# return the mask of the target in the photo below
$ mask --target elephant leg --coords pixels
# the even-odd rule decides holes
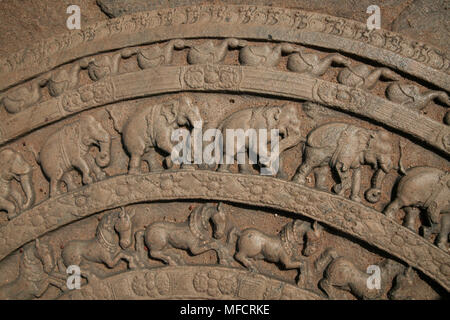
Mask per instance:
[[[402,207],[403,207],[403,205],[402,201],[398,198],[397,198],[393,201],[385,208],[384,213],[388,218],[395,219],[396,217],[395,213]]]
[[[86,161],[90,169],[94,174],[97,180],[99,181],[104,180],[107,176],[105,172],[98,166],[95,160],[92,156],[88,154],[85,158]]]
[[[158,172],[163,170],[163,167],[158,156],[158,154],[154,148],[150,148],[150,150],[146,153],[142,159],[143,160],[147,163],[148,167],[150,172]]]
[[[292,180],[294,182],[301,184],[306,184],[306,178],[311,172],[314,168],[320,167],[325,157],[323,151],[324,150],[310,147],[305,148],[304,160],[298,169]]]
[[[141,172],[141,164],[142,156],[143,155],[134,153],[132,154],[131,155],[129,165],[129,169],[128,173],[131,174],[140,174]]]
[[[350,199],[357,202],[361,202],[361,199],[359,195],[360,191],[361,181],[361,172],[360,168],[355,168],[353,171],[352,178],[351,195]]]
[[[418,208],[412,207],[406,207],[404,210],[406,214],[405,217],[403,225],[413,231],[416,232],[415,228],[415,224],[417,220],[419,217],[420,211]]]
[[[84,185],[92,184],[94,182],[92,177],[91,176],[91,171],[88,164],[84,159],[80,158],[73,160],[73,165],[81,171],[82,177],[82,181]]]
[[[11,189],[10,194],[10,195],[12,199],[18,207],[19,211],[22,210],[24,202],[24,198],[20,192],[14,189]]]
[[[77,189],[77,186],[78,187],[73,178],[73,176],[71,173],[71,171],[69,171],[65,173],[62,179],[65,183],[69,192],[73,190]]]
[[[16,216],[16,207],[14,203],[4,198],[1,198],[0,196],[0,210],[5,210],[7,213],[9,219],[11,219]]]
[[[222,163],[218,165],[217,171],[220,172],[228,173],[232,171],[229,168],[229,164],[223,163]]]
[[[283,158],[280,154],[279,159],[279,165],[278,170],[276,174],[276,177],[283,180],[288,180],[288,176],[284,170],[283,171],[283,166],[284,160],[283,162]]]
[[[351,187],[351,182],[350,172],[349,168],[343,168],[343,165],[338,163],[336,167],[336,172],[338,173],[339,179],[341,182],[337,184],[333,187],[333,191],[337,194],[341,196],[344,196],[345,192]]]
[[[322,166],[324,167],[319,167],[314,170],[315,184],[316,188],[317,188],[324,191],[328,191],[327,180],[327,178],[326,180],[329,171],[329,167],[327,166]]]
[[[252,174],[252,166],[249,162],[249,159],[245,149],[244,151],[239,151],[237,154],[237,159],[239,159],[243,158],[243,162],[242,163],[238,163],[239,172],[243,174]]]
[[[450,214],[443,214],[441,220],[441,228],[439,233],[436,239],[436,245],[440,248],[446,251],[447,251],[447,247],[448,239],[450,231]]]

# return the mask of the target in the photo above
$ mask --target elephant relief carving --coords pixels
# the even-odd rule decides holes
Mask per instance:
[[[227,130],[230,129],[246,131],[250,129],[256,130],[256,134],[259,134],[259,129],[263,129],[267,130],[267,144],[271,143],[271,129],[278,129],[280,137],[279,144],[279,154],[304,140],[300,133],[300,121],[298,113],[298,108],[292,104],[287,104],[282,106],[270,106],[250,108],[244,109],[236,112],[227,117],[220,125],[218,129],[222,132],[224,144],[227,140]],[[241,173],[251,173],[251,165],[247,159],[248,151],[259,156],[259,165],[266,164],[268,160],[263,157],[268,157],[269,151],[266,155],[262,155],[257,143],[253,143],[254,150],[249,150],[250,145],[248,137],[240,150],[237,150],[236,144],[234,153],[238,158],[241,153],[245,158],[245,163],[238,165]],[[224,161],[218,167],[218,171],[225,172],[229,172],[229,164]],[[280,169],[276,175],[281,178],[287,178],[281,169],[282,165],[281,160],[279,165]]]
[[[216,64],[222,62],[228,52],[228,48],[233,49],[240,47],[241,45],[239,40],[233,38],[222,40],[222,42],[219,45],[215,45],[213,41],[209,40],[201,44],[191,46],[187,56],[187,60],[189,64],[205,64],[209,63]]]
[[[430,228],[424,227],[424,235],[428,237],[432,233],[437,233],[436,244],[444,250],[447,250],[448,239],[450,231],[450,173],[436,168],[428,167],[415,167],[407,170],[405,175],[398,182],[394,199],[386,208],[384,212],[389,218],[395,218],[395,214],[399,209],[403,208],[406,214],[404,221],[405,226],[415,231],[415,224],[422,209],[426,212],[426,217],[431,226]]]
[[[235,256],[236,259],[252,272],[258,271],[254,261],[263,260],[273,263],[280,263],[287,269],[299,269],[297,285],[302,286],[307,281],[309,272],[306,260],[303,256],[307,257],[314,254],[321,246],[322,238],[322,227],[316,222],[312,224],[306,221],[296,220],[285,225],[278,235],[268,235],[256,229],[252,228],[246,229],[241,232],[237,241],[237,250]]]
[[[404,271],[405,267],[401,264],[391,259],[385,259],[377,265],[380,269],[380,288],[370,288],[367,284],[371,274],[359,269],[355,264],[348,259],[339,255],[334,249],[329,248],[324,251],[314,263],[315,267],[315,271],[323,273],[323,277],[319,282],[319,288],[331,299],[345,299],[342,291],[347,291],[359,299],[380,299],[383,294],[389,289],[392,284],[395,277],[399,274]]]
[[[425,108],[431,100],[438,98],[437,99],[448,106],[450,106],[450,100],[448,96],[445,92],[441,91],[431,91],[420,93],[419,87],[415,85],[410,84],[392,83],[386,89],[386,95],[389,100],[396,103],[402,104],[411,109],[417,110],[421,110]]]
[[[287,63],[287,68],[292,71],[311,77],[318,77],[324,75],[329,68],[332,64],[336,64],[345,66],[349,67],[351,63],[350,60],[338,54],[334,53],[321,58],[317,54],[313,53],[308,53],[300,51],[293,53],[289,55]]]
[[[26,245],[24,249],[21,249],[21,255],[19,265],[19,273],[16,279],[0,287],[0,300],[29,300],[41,297],[48,289],[50,285],[54,286],[62,290],[66,290],[66,276],[60,272],[57,268],[51,248],[46,243],[42,243],[37,238],[33,243]]]
[[[355,66],[350,66],[345,68],[339,72],[337,79],[339,83],[352,87],[364,89],[370,89],[374,88],[381,76],[389,80],[400,80],[399,76],[388,68],[376,68],[372,70],[365,64],[360,64]]]
[[[145,69],[157,67],[161,65],[169,65],[172,61],[174,50],[180,50],[185,48],[185,42],[180,39],[176,39],[170,41],[165,45],[161,47],[156,45],[151,46],[147,48],[130,48],[123,51],[122,57],[127,58],[132,55],[136,55],[138,64],[141,69]]]
[[[7,148],[0,151],[0,211],[6,211],[8,219],[12,219],[16,216],[23,210],[29,209],[34,203],[35,199],[35,194],[32,181],[32,166],[25,160],[21,154],[11,149]],[[12,182],[14,179],[20,184],[23,194],[14,188]]]
[[[182,127],[193,128],[196,122],[202,122],[199,109],[192,101],[189,97],[183,96],[183,97],[140,109],[128,119],[122,130],[122,136],[124,145],[130,156],[129,173],[132,174],[140,173],[142,160],[147,162],[150,171],[161,170],[162,168],[157,159],[157,150],[165,156],[166,166],[171,167],[172,163],[170,157],[174,143],[171,139],[173,131]]]
[[[109,165],[110,161],[111,138],[100,122],[90,115],[82,115],[79,120],[65,126],[50,136],[42,147],[37,159],[41,166],[44,173],[50,181],[50,196],[54,196],[62,192],[60,184],[63,180],[69,192],[77,187],[71,174],[71,170],[77,170],[81,172],[83,185],[92,183],[96,180],[102,180],[106,177],[106,173],[101,169]],[[90,153],[91,146],[96,146],[100,149],[95,159]]]
[[[231,252],[235,243],[237,230],[234,228],[228,228],[227,217],[222,208],[221,203],[217,206],[209,204],[205,204],[195,208],[189,216],[188,220],[182,223],[162,222],[156,222],[149,225],[145,231],[138,231],[136,234],[136,239],[143,238],[146,246],[149,250],[148,254],[153,258],[160,260],[169,265],[181,265],[185,264],[182,258],[179,254],[172,252],[169,250],[175,248],[188,251],[194,255],[198,255],[207,251],[212,250],[217,252],[219,263],[224,264],[230,264],[233,260]],[[146,255],[144,249],[140,248],[141,256]],[[212,227],[213,237],[208,230]],[[219,241],[222,239],[226,240],[226,244]]]
[[[350,198],[355,201],[360,201],[361,165],[371,165],[375,171],[371,181],[371,188],[365,194],[367,200],[372,203],[379,202],[382,184],[385,176],[393,167],[393,144],[391,135],[384,130],[371,130],[344,123],[335,122],[322,125],[312,130],[308,135],[304,150],[303,161],[293,179],[296,183],[305,184],[307,176],[314,170],[316,187],[323,190],[327,191],[327,174],[330,167],[339,175],[340,182],[333,187],[333,192],[343,196],[347,190],[351,189]]]
[[[8,91],[0,96],[0,106],[3,105],[7,112],[13,114],[18,113],[26,109],[39,102],[42,96],[41,88],[45,86],[48,79],[44,78],[38,78],[31,83],[31,87],[22,86],[19,88]]]
[[[127,261],[129,269],[135,269],[142,266],[135,252],[130,249],[133,243],[133,228],[131,220],[135,213],[127,213],[123,207],[119,210],[105,215],[99,221],[94,238],[87,240],[73,240],[68,242],[64,247],[61,253],[62,260],[58,261],[61,269],[66,270],[66,267],[73,265],[79,266],[81,271],[81,276],[88,280],[93,277],[104,276],[100,270],[94,267],[99,264],[103,264],[110,268],[114,268],[122,260]]]
[[[242,65],[247,66],[273,67],[277,66],[283,54],[287,54],[297,51],[291,44],[282,43],[272,47],[266,44],[261,46],[246,45],[240,50],[239,55],[239,60]]]

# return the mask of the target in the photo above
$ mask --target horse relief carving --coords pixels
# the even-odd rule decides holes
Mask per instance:
[[[82,175],[82,182],[86,185],[106,178],[106,173],[101,169],[109,165],[111,157],[111,138],[109,133],[105,129],[100,122],[90,115],[84,115],[78,120],[65,126],[50,136],[41,149],[37,159],[41,166],[43,171],[50,181],[50,196],[54,196],[62,192],[60,182],[64,182],[68,191],[75,190],[77,187],[70,172],[76,169],[80,171]],[[90,152],[91,146],[96,146],[100,149],[95,159]]]
[[[327,190],[327,174],[330,167],[339,175],[340,183],[333,185],[333,191],[339,195],[344,195],[347,190],[351,189],[350,198],[355,201],[360,201],[361,171],[361,165],[371,165],[375,171],[372,177],[372,187],[365,192],[366,199],[373,203],[379,201],[383,181],[385,176],[393,167],[393,142],[390,134],[382,130],[369,130],[345,123],[332,122],[320,126],[314,129],[308,134],[304,150],[303,161],[293,178],[294,182],[305,184],[309,174],[314,170],[315,180],[315,186],[320,189]]]
[[[64,247],[61,253],[62,260],[58,261],[64,271],[68,266],[73,265],[79,266],[81,271],[81,276],[85,278],[89,281],[89,278],[94,278],[105,275],[98,267],[99,263],[111,268],[116,267],[121,260],[127,261],[129,269],[135,269],[140,266],[138,256],[130,250],[133,243],[133,231],[131,219],[134,216],[123,209],[106,215],[99,221],[94,238],[87,240],[74,240],[70,241]]]
[[[367,30],[366,24],[351,20],[352,14],[340,11],[356,5],[350,0],[311,12],[288,8],[282,0],[274,0],[271,6],[240,4],[189,5],[197,0],[170,1],[126,0],[100,0],[83,3],[83,28],[40,38],[39,31],[31,42],[19,36],[0,51],[0,299],[266,299],[359,299],[366,300],[447,299],[450,295],[450,103],[450,61],[445,50],[419,41],[428,33],[409,25],[419,39],[408,39],[412,33],[394,27],[409,19],[411,9],[427,1],[390,0],[393,14],[382,18],[388,30]],[[98,4],[109,17],[88,9]],[[23,40],[25,48],[16,52],[9,50]],[[76,290],[68,283],[76,273]],[[435,7],[424,3],[420,13]],[[3,5],[6,16],[11,9]],[[0,40],[8,37],[0,31]]]
[[[425,221],[428,221],[429,227],[424,227],[424,232],[426,236],[437,233],[436,244],[442,249],[447,251],[447,247],[450,230],[450,173],[431,167],[415,167],[408,170],[398,183],[394,200],[387,206],[384,212],[387,216],[394,219],[398,210],[403,208],[406,214],[404,221],[405,226],[415,231],[415,225],[421,210],[425,212]]]
[[[319,284],[320,289],[331,299],[345,299],[341,291],[348,291],[357,298],[362,299],[379,299],[392,284],[395,277],[404,271],[405,267],[400,263],[390,259],[386,259],[376,265],[380,268],[380,288],[371,288],[367,285],[370,274],[360,269],[349,259],[341,256],[333,249],[327,248],[315,262],[316,271],[323,272],[324,275]]]
[[[232,256],[231,251],[236,239],[235,229],[229,230],[227,222],[227,216],[223,211],[220,204],[217,206],[206,204],[196,207],[191,213],[187,221],[181,223],[165,222],[155,222],[149,225],[144,232],[140,232],[137,237],[143,237],[145,244],[148,248],[150,257],[160,260],[169,265],[181,265],[185,264],[182,257],[177,253],[171,252],[170,249],[175,248],[188,251],[194,255],[198,255],[207,251],[212,250],[216,251],[219,263],[224,264],[230,264],[232,260]],[[210,229],[212,225],[213,232],[213,236],[210,235]],[[225,244],[219,240],[226,240]]]
[[[24,159],[22,155],[11,149],[7,148],[0,151],[0,211],[6,211],[8,219],[11,219],[18,215],[21,211],[29,209],[34,204],[35,198],[35,193],[33,188],[32,175],[32,166]],[[12,185],[13,180],[18,182],[22,190],[20,191]]]
[[[265,260],[272,263],[280,263],[287,269],[298,269],[299,273],[297,281],[298,285],[305,285],[308,275],[307,265],[304,256],[308,256],[314,254],[321,245],[321,241],[322,227],[316,222],[312,224],[308,222],[299,220],[286,224],[277,236],[268,235],[256,229],[252,228],[246,229],[241,232],[237,241],[237,249],[235,257],[243,265],[250,270],[254,272],[258,271],[254,261],[261,260]]]
[[[123,144],[130,156],[129,173],[134,174],[141,172],[141,164],[142,160],[147,161],[150,171],[153,171],[162,169],[156,158],[158,152],[162,153],[166,158],[167,167],[171,167],[171,160],[170,156],[174,144],[171,139],[172,132],[181,127],[187,127],[191,130],[196,122],[201,123],[202,119],[198,108],[189,97],[185,96],[180,98],[171,100],[164,103],[142,108],[130,117],[122,129]]]
[[[0,286],[0,300],[29,300],[41,297],[48,289],[52,285],[62,290],[66,290],[66,282],[65,277],[58,269],[54,258],[54,254],[46,243],[42,243],[37,238],[34,242],[26,246],[22,251],[19,264],[19,273],[16,279],[7,284]]]

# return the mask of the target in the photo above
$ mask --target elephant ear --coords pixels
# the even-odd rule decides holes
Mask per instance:
[[[278,122],[280,117],[281,112],[281,108],[279,107],[270,107],[263,113],[267,123],[268,129],[274,128]]]
[[[166,121],[170,124],[174,123],[176,121],[177,113],[177,102],[175,101],[171,101],[173,102],[169,102],[162,105],[161,110],[161,115],[165,117]]]

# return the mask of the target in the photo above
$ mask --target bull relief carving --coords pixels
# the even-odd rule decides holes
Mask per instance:
[[[84,30],[39,42],[28,53],[20,51],[9,57],[0,57],[0,223],[0,276],[0,299],[171,299],[175,298],[278,299],[447,299],[450,288],[450,187],[448,157],[450,152],[448,59],[444,51],[387,30],[368,32],[364,26],[354,21],[311,12],[259,6],[201,5],[126,14],[115,20],[99,22]],[[189,151],[201,154],[204,160],[211,142],[217,143],[220,137],[224,152],[211,163],[190,161],[180,165],[172,159],[178,130],[184,130],[192,139],[200,124],[202,144]],[[67,268],[74,265],[81,269],[81,288],[73,290],[66,286]],[[246,134],[243,145],[231,147],[231,155],[224,154],[230,137],[237,131]],[[380,288],[368,288],[369,266],[381,269]],[[278,168],[269,176],[262,173],[272,166],[273,147],[278,141]],[[251,143],[250,131],[268,130],[264,143]],[[217,134],[208,141],[203,131],[213,128]]]

